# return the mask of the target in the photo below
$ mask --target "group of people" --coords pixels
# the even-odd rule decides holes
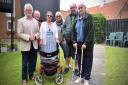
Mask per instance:
[[[78,6],[74,3],[73,2],[70,6],[70,13],[66,18],[64,21],[61,12],[56,12],[55,17],[56,21],[52,22],[52,18],[54,17],[51,11],[47,11],[45,15],[45,18],[46,20],[42,22],[39,21],[40,17],[40,12],[37,10],[34,11],[34,14],[33,12],[33,8],[31,4],[30,3],[26,3],[24,7],[24,14],[26,15],[18,20],[17,29],[18,36],[20,37],[20,43],[22,58],[22,83],[25,84],[27,83],[28,77],[29,75],[29,79],[34,80],[34,78],[33,74],[36,68],[37,54],[38,50],[45,53],[51,53],[56,51],[57,49],[57,44],[58,42],[61,47],[64,55],[66,66],[64,70],[65,75],[71,68],[70,61],[72,56],[73,60],[75,55],[75,51],[77,48],[77,54],[75,62],[75,71],[78,77],[75,81],[74,83],[80,83],[84,78],[84,85],[89,85],[89,81],[91,73],[92,66],[93,60],[93,53],[94,37],[94,33],[93,20],[91,15],[87,13],[86,8],[86,6],[82,3],[81,2]],[[83,48],[83,55],[82,74],[78,73],[80,70],[81,60],[81,56],[82,50]],[[80,76],[81,74],[81,78]]]

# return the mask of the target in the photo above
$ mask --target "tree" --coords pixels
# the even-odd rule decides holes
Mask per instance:
[[[94,24],[95,30],[95,43],[104,43],[105,39],[105,30],[106,22],[106,18],[104,17],[105,16],[100,13],[93,15]]]

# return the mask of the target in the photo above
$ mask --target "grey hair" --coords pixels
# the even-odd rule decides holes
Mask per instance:
[[[57,11],[55,15],[55,17],[59,15],[62,17],[62,13],[58,11]]]
[[[48,11],[47,10],[46,15],[49,13],[51,13],[52,17],[53,15],[52,11]]]
[[[26,10],[28,6],[29,7],[32,9],[32,13],[33,12],[33,8],[31,4],[30,3],[26,3],[24,6],[24,10]]]
[[[79,2],[81,3],[78,3],[78,7],[81,6],[85,8],[86,8],[86,6],[83,2]]]

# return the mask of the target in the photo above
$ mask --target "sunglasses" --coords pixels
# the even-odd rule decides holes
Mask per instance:
[[[62,16],[57,16],[55,17],[60,18]]]
[[[52,18],[54,16],[51,15],[47,15],[47,16]]]

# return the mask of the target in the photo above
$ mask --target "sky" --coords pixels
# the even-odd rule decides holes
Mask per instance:
[[[81,2],[85,3],[86,7],[89,8],[95,6],[101,5],[102,6],[104,1],[106,1],[106,3],[111,2],[116,0],[60,0],[60,10],[65,10],[65,11],[69,10],[69,8],[70,4],[74,2],[77,3]]]

